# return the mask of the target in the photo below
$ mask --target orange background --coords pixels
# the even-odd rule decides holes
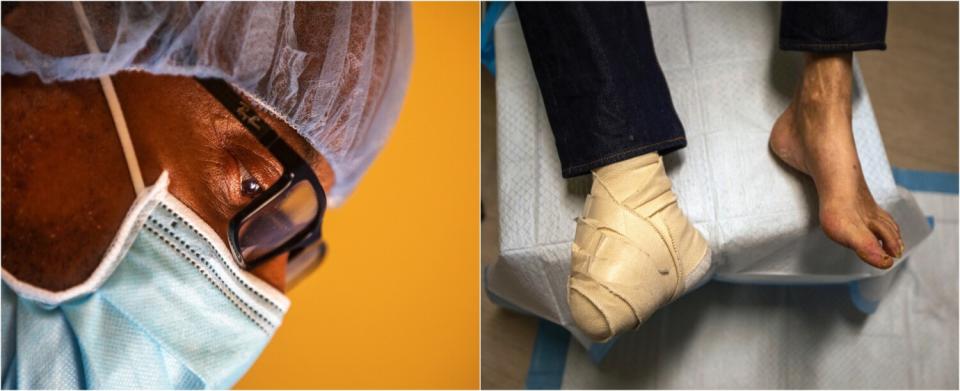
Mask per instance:
[[[330,249],[323,264],[287,294],[293,303],[281,327],[254,366],[238,384],[237,388],[479,388],[479,87],[479,3],[415,3],[413,7],[414,58],[408,92],[395,131],[351,197],[341,207],[327,211],[323,230]]]

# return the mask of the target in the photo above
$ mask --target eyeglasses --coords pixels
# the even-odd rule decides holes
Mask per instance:
[[[241,267],[248,270],[283,253],[290,252],[287,267],[287,285],[292,285],[318,265],[326,251],[325,243],[321,240],[321,225],[326,206],[325,193],[311,166],[280,138],[274,130],[223,80],[197,78],[198,82],[256,137],[282,165],[283,173],[275,183],[258,195],[229,221],[228,232],[229,246]]]

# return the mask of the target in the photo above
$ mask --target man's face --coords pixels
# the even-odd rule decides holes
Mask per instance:
[[[2,233],[4,269],[23,280],[56,291],[81,283],[96,268],[135,197],[114,126],[98,81],[92,80],[43,85],[35,76],[3,76],[3,133]],[[267,189],[283,171],[278,163],[227,110],[192,78],[126,72],[112,76],[147,185],[153,183],[165,169],[170,175],[170,192],[197,213],[225,239],[229,220],[253,199],[239,187],[248,174]],[[393,8],[362,3],[351,7],[353,26],[346,46],[326,21],[341,14],[336,3],[298,3],[295,8],[296,47],[313,59],[303,72],[320,72],[328,49],[343,50],[346,58],[366,58],[370,38],[376,42],[369,70],[362,61],[345,61],[329,110],[336,111],[356,96],[365,71],[373,74],[368,90],[363,90],[366,106],[377,108],[393,58],[390,29],[371,28],[370,22],[393,14]],[[56,57],[88,54],[72,5],[40,2],[4,7],[3,27],[42,53]],[[331,189],[335,179],[329,165],[287,124],[262,111],[258,113],[303,159],[309,162],[326,190]],[[281,257],[252,271],[280,289],[284,281],[284,261]],[[196,41],[199,52],[214,53],[221,50],[214,41]],[[335,118],[330,126],[348,126]]]
[[[2,162],[3,166],[3,267],[22,280],[56,291],[81,283],[97,266],[135,196],[112,119],[98,81],[81,81],[44,85],[34,76],[16,77],[4,75],[3,80]],[[165,169],[170,175],[170,192],[204,219],[226,243],[228,221],[254,198],[240,187],[244,180],[255,180],[264,190],[275,182],[284,169],[241,123],[192,78],[125,72],[112,77],[146,183],[151,185]],[[335,179],[329,165],[291,127],[264,111],[257,112],[311,166],[325,189],[330,189]],[[252,272],[276,287],[284,290],[286,254],[255,267]]]

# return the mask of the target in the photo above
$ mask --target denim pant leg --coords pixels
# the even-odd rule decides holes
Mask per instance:
[[[780,32],[780,49],[787,50],[828,53],[833,52],[845,52],[867,50],[882,50],[886,49],[885,38],[888,6],[886,2],[782,2],[781,7]]]
[[[644,3],[528,3],[516,2],[516,7],[555,140],[565,178],[586,174],[592,169],[651,152],[664,153],[684,147],[686,143],[683,127],[674,109],[666,81],[656,58],[646,9]]]

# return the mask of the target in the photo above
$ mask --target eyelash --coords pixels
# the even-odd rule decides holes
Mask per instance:
[[[244,196],[252,198],[259,194],[263,191],[263,186],[257,179],[252,176],[238,160],[238,165],[241,174],[240,193]]]
[[[272,176],[275,168],[271,162],[257,153],[248,145],[249,140],[243,139],[228,144],[225,148],[233,163],[234,172],[239,174],[239,181],[231,184],[229,191],[236,202],[244,203],[257,196],[268,189],[269,182],[263,181],[269,181]],[[256,174],[252,171],[248,170],[246,166],[251,164],[257,168]]]
[[[245,196],[249,197],[253,197],[261,193],[263,189],[261,184],[254,178],[246,178],[241,181],[241,193]]]

